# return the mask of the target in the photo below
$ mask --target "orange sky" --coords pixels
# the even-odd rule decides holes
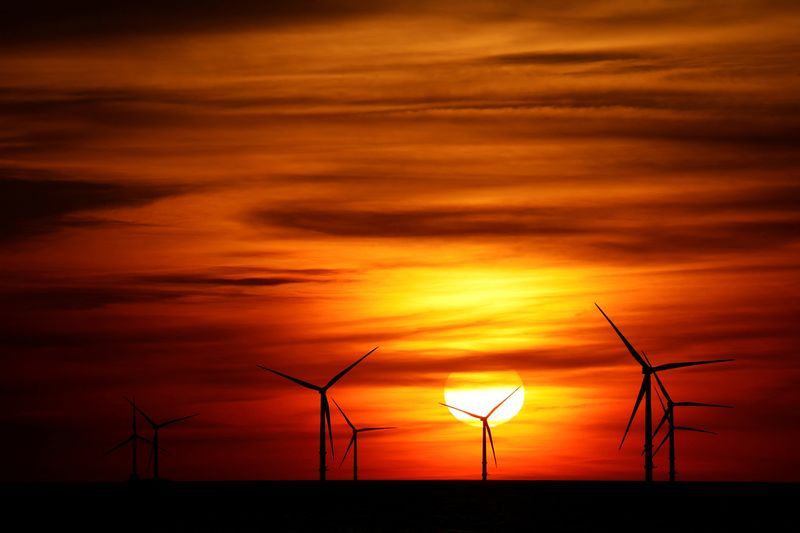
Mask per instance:
[[[682,423],[717,431],[719,436],[678,435],[678,479],[800,480],[797,316],[800,311],[800,130],[798,66],[800,7],[785,1],[386,2],[308,1],[285,3],[235,0],[219,6],[146,1],[123,7],[80,1],[68,8],[39,1],[8,8],[0,24],[0,341],[0,421],[4,429],[2,480],[123,479],[130,456],[101,454],[128,434],[130,411],[121,396],[132,394],[155,419],[199,412],[201,416],[163,433],[162,475],[178,479],[313,479],[317,474],[318,399],[313,393],[255,368],[263,364],[320,384],[377,344],[379,348],[330,392],[357,425],[399,427],[360,438],[359,467],[361,478],[478,478],[481,429],[459,423],[439,404],[450,372],[514,369],[525,383],[525,404],[517,417],[494,430],[500,468],[489,468],[494,479],[640,479],[642,472],[640,421],[622,452],[616,450],[641,379],[639,369],[595,307],[596,301],[655,363],[731,357],[738,361],[722,368],[676,370],[663,378],[675,399],[734,404],[735,411],[681,412]],[[334,409],[337,459],[350,439],[345,422]],[[343,480],[352,473],[336,461],[329,477]],[[656,479],[666,478],[666,456],[658,455]]]

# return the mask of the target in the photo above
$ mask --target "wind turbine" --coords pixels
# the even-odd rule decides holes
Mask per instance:
[[[353,479],[355,482],[358,478],[358,470],[357,466],[358,454],[358,434],[364,432],[395,429],[395,427],[378,427],[356,428],[349,419],[343,410],[336,401],[332,398],[335,404],[352,431],[352,435],[349,443],[340,465],[344,462],[352,446],[353,449]]]
[[[653,475],[653,452],[652,397],[651,376],[657,372],[693,366],[733,361],[733,359],[726,359],[706,360],[690,362],[676,362],[653,366],[644,354],[640,355],[628,340],[599,306],[595,302],[596,306],[612,327],[632,356],[641,367],[643,376],[642,383],[630,418],[621,441],[619,448],[621,449],[643,398],[645,399],[645,431],[644,444],[645,466],[645,481],[652,481]]]
[[[338,381],[358,364],[379,347],[375,347],[366,354],[353,363],[329,380],[325,386],[320,387],[299,379],[261,365],[256,365],[261,369],[273,373],[309,389],[316,391],[320,394],[320,447],[319,451],[320,461],[319,471],[320,475],[320,481],[325,481],[326,477],[326,451],[325,428],[327,422],[328,431],[330,439],[331,448],[333,457],[333,444],[330,411],[327,395],[327,391]]]
[[[666,401],[666,406],[661,403],[664,410],[664,414],[653,433],[654,437],[658,433],[662,426],[667,422],[667,432],[665,436],[653,452],[653,455],[657,454],[669,438],[669,481],[676,481],[675,440],[675,431],[689,431],[712,434],[717,434],[711,431],[685,426],[676,426],[674,420],[674,407],[697,407],[720,408],[733,408],[733,406],[718,404],[695,402],[674,402],[663,383],[657,374],[654,374],[658,385]]]
[[[138,441],[142,441],[151,445],[153,444],[150,440],[138,434],[137,430],[135,397],[133,401],[126,399],[132,406],[132,434],[127,438],[106,452],[106,455],[110,454],[129,443],[131,444],[132,452],[132,470],[130,478],[130,481],[136,481],[139,479],[137,462],[138,452]]]
[[[489,417],[507,400],[515,393],[519,390],[520,386],[513,391],[504,399],[490,410],[487,414],[483,416],[469,412],[465,410],[440,402],[440,405],[459,411],[479,420],[481,420],[483,433],[482,438],[482,480],[487,481],[487,459],[486,438],[488,433],[490,443],[495,464],[497,467],[497,461],[493,441],[491,430],[488,421]]]
[[[194,414],[171,419],[161,423],[157,423],[153,420],[130,400],[128,400],[136,411],[145,418],[147,422],[151,427],[153,431],[153,438],[151,446],[151,457],[153,457],[153,480],[156,481],[159,479],[159,430],[165,427],[188,419],[199,415],[198,414]]]

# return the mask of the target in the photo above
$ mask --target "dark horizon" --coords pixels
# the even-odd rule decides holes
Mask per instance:
[[[543,529],[550,531],[582,531],[587,530],[642,531],[643,526],[654,531],[715,531],[739,528],[780,531],[793,521],[792,508],[784,504],[800,494],[798,483],[662,483],[646,485],[642,482],[544,482],[501,481],[490,483],[463,481],[335,481],[330,483],[295,481],[180,483],[151,486],[116,484],[50,487],[36,486],[19,487],[10,495],[9,520],[20,519],[36,530],[67,525],[80,526],[83,531],[107,531],[110,525],[128,531],[157,527],[160,531],[278,529],[282,531],[483,531]],[[46,504],[49,513],[30,512]],[[313,508],[316,512],[303,512],[303,508]]]

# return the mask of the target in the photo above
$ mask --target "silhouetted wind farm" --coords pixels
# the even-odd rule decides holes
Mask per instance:
[[[151,454],[153,469],[153,481],[159,480],[159,430],[197,416],[197,413],[190,415],[174,418],[160,423],[156,422],[130,400],[128,400],[136,411],[144,418],[151,427],[153,431],[153,435],[151,449]]]
[[[488,420],[496,411],[499,407],[518,391],[520,387],[518,387],[507,396],[503,400],[497,404],[485,415],[480,415],[467,411],[463,409],[440,402],[440,404],[451,409],[454,409],[468,415],[481,421],[482,425],[482,480],[486,481],[488,476],[487,469],[487,453],[486,440],[488,435],[495,464],[497,467],[497,460],[490,426]]]
[[[338,403],[332,398],[338,409],[351,429],[352,435],[344,455],[340,464],[340,466],[343,464],[351,448],[353,449],[353,479],[354,481],[358,480],[358,437],[359,433],[396,429],[394,426],[384,427],[372,427],[358,428],[352,423]]]
[[[345,375],[378,348],[377,346],[363,356],[330,379],[325,386],[318,386],[275,370],[261,365],[256,365],[261,369],[273,373],[309,389],[313,390],[319,393],[320,397],[320,433],[319,442],[320,446],[319,451],[319,477],[320,481],[325,481],[327,469],[326,462],[326,449],[325,428],[327,423],[328,432],[330,439],[332,457],[334,454],[333,441],[333,437],[329,404],[327,397],[327,391]]]
[[[595,304],[598,309],[615,331],[636,362],[640,365],[643,376],[641,385],[629,420],[619,446],[621,450],[643,398],[645,402],[645,416],[644,433],[645,481],[653,481],[653,439],[654,435],[653,428],[652,405],[652,378],[656,373],[680,368],[734,361],[731,359],[721,359],[686,362],[675,362],[653,366],[644,353],[639,353],[600,307],[599,305]]]
[[[669,481],[676,481],[675,436],[676,431],[713,432],[675,423],[675,407],[731,408],[727,405],[695,402],[675,402],[663,382],[659,373],[680,368],[729,362],[734,359],[718,359],[694,361],[685,361],[654,365],[643,351],[637,351],[612,320],[599,305],[594,304],[613,329],[636,363],[640,366],[643,376],[633,409],[618,447],[622,448],[641,405],[644,400],[644,459],[645,481],[653,481],[653,457],[669,441]],[[106,452],[111,453],[130,443],[132,450],[131,480],[138,480],[138,442],[149,443],[153,480],[159,480],[159,433],[161,429],[197,416],[197,414],[178,417],[161,422],[156,422],[138,406],[134,400],[126,398],[132,409],[132,434]],[[329,441],[332,458],[334,454],[334,443],[330,408],[327,393],[339,381],[379,347],[375,347],[332,377],[325,385],[319,386],[263,365],[257,365],[260,369],[274,374],[319,394],[320,400],[319,433],[319,480],[327,480],[327,446]],[[497,467],[497,457],[491,428],[490,419],[504,403],[512,397],[522,386],[518,386],[485,414],[474,413],[458,406],[440,402],[441,405],[464,414],[481,422],[482,430],[482,457],[481,481],[488,480],[487,437],[494,462]],[[351,430],[351,436],[339,466],[344,464],[352,448],[353,456],[353,480],[358,480],[358,440],[361,433],[395,429],[395,426],[357,427],[350,419],[342,407],[334,400],[335,405]],[[664,413],[654,430],[653,425],[652,403],[653,377],[658,385],[656,392]],[[152,441],[137,433],[137,414],[143,417],[153,430]],[[666,426],[666,434],[654,450],[654,437]]]

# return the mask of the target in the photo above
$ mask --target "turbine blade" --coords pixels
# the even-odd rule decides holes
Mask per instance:
[[[478,419],[482,419],[483,417],[481,416],[450,405],[443,403],[440,402],[440,405],[442,405],[451,409],[454,409],[461,412]]]
[[[150,451],[148,458],[147,469],[150,469],[151,465],[152,465],[155,451],[155,447],[151,446]]]
[[[728,362],[734,361],[734,359],[719,359],[715,360],[707,360],[691,362],[680,362],[663,364],[653,368],[654,371],[663,371],[685,367],[702,365],[719,363]]]
[[[623,445],[631,426],[638,409],[643,398],[646,390],[646,383],[643,379],[641,386],[631,415],[623,436],[620,444],[619,449],[621,449]]]
[[[345,460],[351,448],[354,443],[355,437],[355,432],[351,437],[345,453],[340,463],[340,467],[341,467]]]
[[[375,431],[384,430],[396,429],[396,427],[369,427],[360,429],[356,430],[359,432]]]
[[[519,386],[513,391],[505,398],[490,411],[486,416],[487,419],[506,401],[522,387],[520,386]]]
[[[306,388],[317,391],[321,391],[321,388],[317,386],[307,382],[275,370],[261,365],[255,365],[263,370],[273,373],[298,384]]]
[[[344,418],[346,422],[351,429],[356,430],[356,428],[349,419],[343,410],[339,405],[334,398],[331,398],[338,409]]]
[[[672,403],[672,400],[665,386],[659,377],[657,372],[654,372],[653,375],[655,378],[658,385],[658,389],[656,389],[657,395],[659,388],[666,399],[668,403]],[[663,403],[662,406],[663,409]],[[659,398],[660,400],[660,395]]]
[[[655,456],[663,446],[664,444],[670,436],[670,432],[667,432],[664,437],[659,444],[655,449],[653,453],[653,456]]]
[[[665,410],[665,412],[663,416],[653,432],[653,436],[657,435],[664,423],[668,421],[669,415],[668,411]]]
[[[595,304],[596,306],[601,313],[606,319],[618,335],[635,360],[643,367],[650,367],[647,363],[638,353],[628,340],[624,336],[621,332],[611,320],[604,312],[596,302]]]
[[[658,389],[656,389],[656,395],[660,405],[663,411],[666,411],[667,409],[660,393]]]
[[[335,458],[334,444],[333,441],[331,419],[331,415],[328,401],[327,397],[324,393],[322,394],[324,406],[323,406],[325,418],[326,418],[331,450],[331,457]]]
[[[718,435],[715,432],[701,429],[683,426],[675,426],[674,430],[688,431],[704,433],[715,435]]]
[[[490,426],[489,425],[487,420],[484,420],[483,422],[486,428],[489,437],[492,453],[496,467],[497,467],[497,462],[494,445],[493,443],[493,439]]]
[[[106,452],[105,451],[105,455],[108,455],[119,449],[124,446],[130,442],[134,439],[134,438],[133,434],[127,438],[110,449]]]
[[[155,426],[156,424],[153,420],[129,399],[125,398],[141,416],[142,415],[145,419],[151,426]]]
[[[136,435],[136,437],[137,439],[146,443],[151,446],[153,445],[152,441],[140,435]]]
[[[733,406],[721,404],[716,404],[696,402],[678,402],[674,404],[675,406],[692,407],[701,407],[722,408],[733,408]]]
[[[197,413],[190,415],[176,418],[169,420],[161,424],[159,424],[159,427],[164,427],[195,417],[199,415],[199,413]]]
[[[326,390],[333,386],[335,383],[351,370],[373,352],[379,348],[377,346],[368,352],[363,356],[340,372],[330,380],[324,388]]]

